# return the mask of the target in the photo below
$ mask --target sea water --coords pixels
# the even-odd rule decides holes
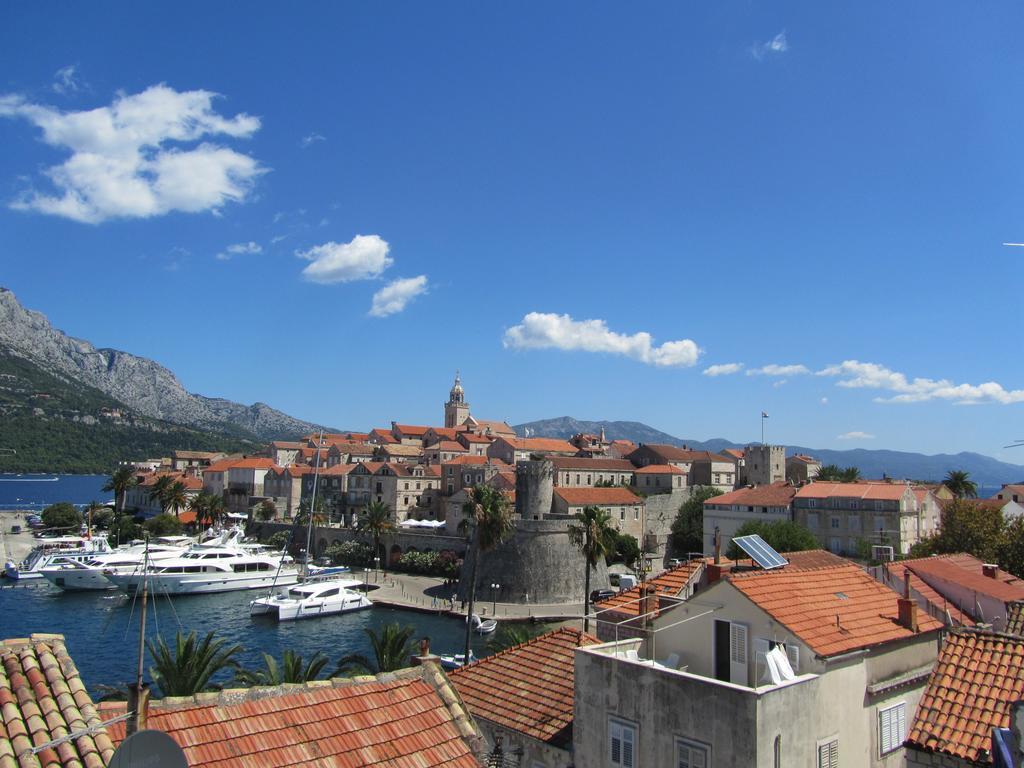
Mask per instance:
[[[65,501],[82,507],[93,501],[104,503],[113,501],[113,494],[101,489],[110,480],[108,475],[10,474],[4,472],[0,477],[0,510],[29,510],[38,511],[53,503]]]

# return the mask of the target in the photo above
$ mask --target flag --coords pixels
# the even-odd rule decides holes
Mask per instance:
[[[762,411],[761,414],[761,418],[764,419],[769,418],[768,414],[766,412]]]

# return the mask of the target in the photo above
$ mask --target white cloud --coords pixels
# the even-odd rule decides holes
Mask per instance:
[[[622,355],[657,367],[688,367],[696,363],[701,351],[694,341],[687,339],[665,342],[659,346],[653,346],[651,334],[644,332],[627,335],[610,331],[603,320],[593,319],[578,321],[567,315],[532,312],[524,316],[522,323],[506,330],[503,340],[504,346],[519,349],[551,348],[565,350],[578,350]]]
[[[759,368],[747,370],[745,375],[750,376],[762,375],[782,377],[807,374],[811,372],[806,366],[798,364],[782,365],[774,364],[770,364]]]
[[[389,244],[377,235],[357,235],[348,243],[327,242],[304,251],[295,252],[297,256],[312,262],[302,270],[304,278],[313,282],[328,284],[376,278],[380,276],[394,261],[388,256]]]
[[[827,405],[829,401],[827,397],[822,397],[819,402],[823,405]]]
[[[788,383],[788,379],[781,379],[776,381],[772,383],[773,388],[780,388]]]
[[[837,436],[837,439],[842,440],[867,440],[874,439],[875,435],[860,431],[851,431]]]
[[[718,364],[712,365],[705,369],[702,373],[707,376],[714,377],[738,373],[745,366],[741,363],[729,363],[725,364]]]
[[[24,118],[41,130],[45,144],[70,151],[69,159],[44,171],[56,190],[56,195],[29,190],[11,205],[15,209],[35,211],[95,224],[111,218],[147,218],[175,211],[191,212],[218,211],[227,203],[244,201],[264,168],[253,158],[207,141],[190,148],[182,144],[218,135],[246,139],[260,128],[260,119],[243,113],[227,119],[211,109],[215,93],[202,90],[179,92],[161,83],[134,95],[119,94],[110,105],[90,110],[64,112],[49,106],[32,103],[17,95],[0,96],[0,117]]]
[[[300,146],[303,148],[307,148],[317,142],[326,141],[326,138],[322,135],[318,133],[312,133],[305,136],[300,140]]]
[[[65,94],[78,92],[82,87],[80,82],[76,75],[77,68],[74,64],[60,68],[54,75],[54,80],[51,87],[54,92],[64,95]]]
[[[372,304],[369,314],[375,317],[384,317],[401,312],[411,300],[427,291],[427,278],[424,274],[413,278],[401,278],[393,281],[375,293],[372,300]]]
[[[771,55],[778,55],[788,51],[788,42],[785,30],[783,30],[768,41],[754,44],[751,49],[752,56],[759,61]]]
[[[238,243],[227,246],[224,251],[217,254],[216,258],[220,260],[228,260],[237,255],[259,254],[263,251],[262,246],[255,242],[250,241],[246,243]]]
[[[830,366],[818,372],[818,376],[839,377],[838,386],[850,388],[863,388],[887,390],[896,394],[889,398],[875,397],[876,402],[907,403],[934,400],[944,400],[960,404],[998,403],[1005,404],[1024,402],[1024,390],[1007,390],[997,382],[986,382],[978,385],[966,384],[956,384],[948,380],[935,380],[924,378],[909,379],[906,375],[878,364],[847,360],[838,365]]]

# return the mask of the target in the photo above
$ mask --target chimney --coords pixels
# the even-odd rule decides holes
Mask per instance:
[[[656,587],[645,583],[641,588],[640,611],[644,625],[648,625],[652,622],[654,617],[650,614],[657,610],[657,606]]]
[[[420,639],[419,655],[413,655],[410,659],[410,665],[415,667],[427,663],[440,664],[440,657],[431,653],[430,646],[430,639],[427,635]]]
[[[714,565],[720,565],[720,551],[721,547],[720,530],[717,525],[714,530]]]
[[[905,569],[904,574],[903,596],[898,599],[898,616],[897,623],[901,626],[913,632],[918,632],[918,620],[917,611],[918,607],[916,602],[910,595],[910,571]]]
[[[148,706],[150,695],[150,688],[148,683],[141,683],[137,688],[135,685],[129,686],[126,704],[126,708],[129,713],[134,713],[128,720],[126,724],[126,737],[136,732],[147,728],[148,712]]]
[[[986,563],[982,565],[982,572],[984,576],[994,579],[996,579],[998,575],[999,571],[999,566],[996,564]]]

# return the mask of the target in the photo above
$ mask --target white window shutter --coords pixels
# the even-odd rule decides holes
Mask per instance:
[[[838,753],[838,739],[834,739],[828,742],[818,745],[818,768],[838,768],[839,764]]]
[[[763,638],[755,638],[753,641],[753,647],[755,659],[755,683],[759,684],[769,680],[769,676],[766,658],[767,653],[769,649],[769,641]]]
[[[792,642],[785,644],[785,649],[794,673],[799,675],[799,646]]]
[[[747,641],[748,634],[746,625],[735,623],[730,623],[730,682],[742,685],[748,685],[747,671],[748,661]]]

